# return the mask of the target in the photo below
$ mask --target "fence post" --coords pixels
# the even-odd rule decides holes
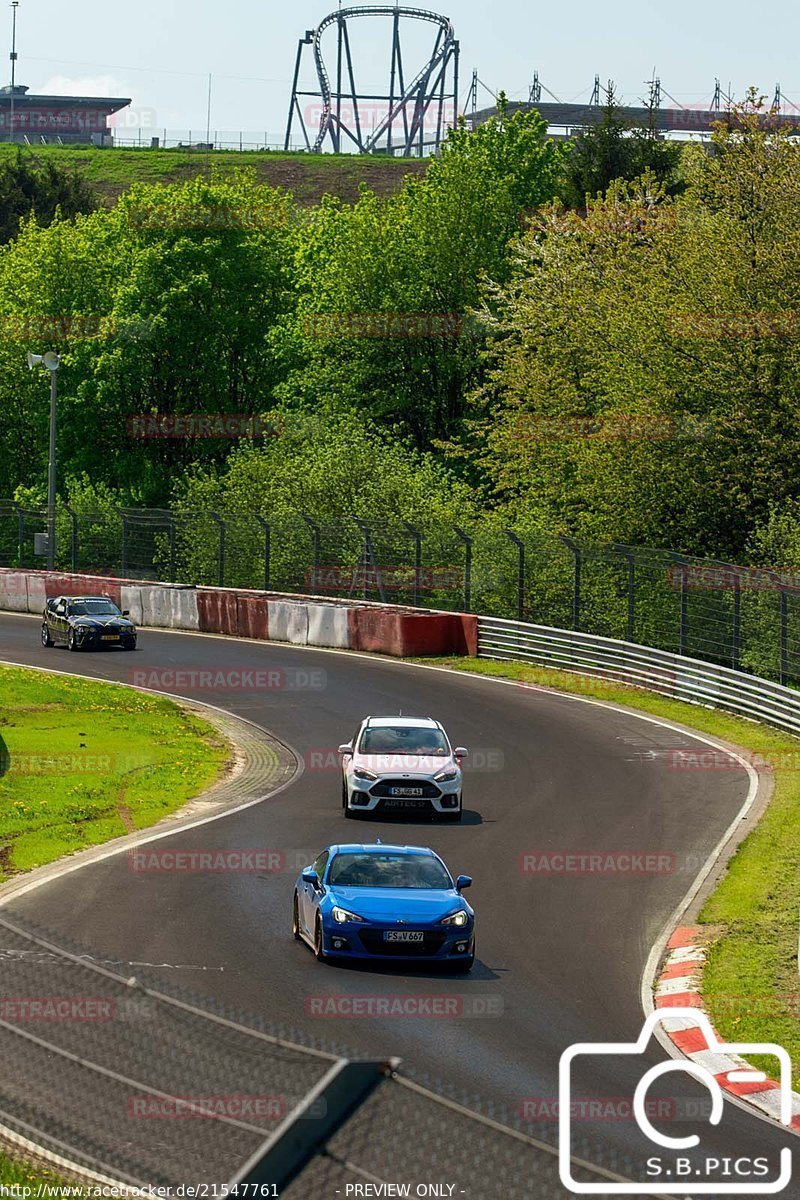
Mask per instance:
[[[122,511],[121,516],[121,573],[123,577],[128,577],[128,527],[126,514]]]
[[[731,638],[732,642],[731,651],[731,664],[733,668],[738,670],[740,666],[741,615],[741,582],[738,570],[734,572],[733,599],[732,625]]]
[[[626,559],[627,563],[627,610],[626,641],[634,642],[635,630],[635,561],[633,553],[628,547],[615,544],[611,548]]]
[[[680,568],[680,608],[679,631],[679,653],[683,656],[686,652],[688,639],[687,574],[687,565],[679,555],[672,553],[670,556],[674,564]]]
[[[414,540],[415,550],[414,578],[413,595],[413,603],[414,607],[419,607],[419,582],[420,578],[422,553],[421,548],[421,533],[410,522],[403,520],[403,524]]]
[[[374,571],[376,586],[382,602],[386,604],[386,597],[379,566],[375,554],[369,527],[363,519],[353,516],[352,519],[360,530],[364,539],[364,598],[367,598],[367,582],[369,565],[371,564]]]
[[[302,515],[303,520],[311,531],[313,539],[313,567],[316,578],[318,575],[320,564],[320,530],[318,524],[307,516]]]
[[[581,579],[582,557],[580,547],[573,539],[565,535],[558,535],[559,539],[570,549],[574,557],[573,594],[572,611],[573,629],[578,632],[580,628],[581,606]]]
[[[218,582],[217,586],[224,587],[225,564],[226,540],[226,535],[227,529],[226,524],[222,517],[216,512],[209,510],[208,515],[217,523],[219,535],[218,550]]]
[[[454,526],[454,531],[465,546],[464,604],[464,608],[465,612],[471,612],[471,588],[472,566],[472,556],[473,538],[468,535],[458,526]]]
[[[75,511],[69,505],[65,504],[63,506],[66,512],[70,515],[72,531],[71,536],[71,567],[73,572],[77,574],[78,566],[79,530],[78,517]]]
[[[525,564],[525,548],[524,543],[520,537],[512,530],[505,530],[506,536],[517,546],[518,552],[517,608],[518,615],[517,619],[522,622],[524,613],[524,586]]]
[[[18,558],[20,567],[24,567],[24,554],[25,524],[23,511],[19,508],[17,513],[18,523]]]
[[[170,556],[169,575],[171,584],[175,582],[177,549],[176,542],[176,520],[175,515],[171,511],[168,515],[170,548]]]
[[[264,536],[263,556],[264,560],[264,591],[270,591],[270,568],[271,546],[271,530],[270,525],[264,518],[259,515],[255,514],[255,518],[263,530]]]
[[[789,672],[788,667],[788,602],[787,589],[781,585],[780,590],[780,684],[788,685]]]

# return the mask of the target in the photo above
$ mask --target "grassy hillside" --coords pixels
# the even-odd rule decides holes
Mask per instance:
[[[36,146],[26,151],[41,161],[52,159],[65,166],[74,165],[110,204],[134,182],[167,183],[179,182],[210,172],[212,165],[226,169],[254,166],[260,181],[290,190],[300,205],[315,205],[324,193],[334,194],[347,201],[355,201],[361,181],[380,195],[395,191],[407,173],[422,174],[426,167],[426,160],[373,156],[289,153],[269,151],[196,151],[137,149],[100,149],[89,147]],[[0,164],[5,155],[15,153],[16,147],[0,143]]]

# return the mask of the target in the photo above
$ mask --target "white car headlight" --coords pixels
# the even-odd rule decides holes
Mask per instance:
[[[354,770],[354,775],[358,778],[373,781],[377,780],[378,775],[362,767],[356,767]]]
[[[457,911],[443,918],[441,922],[442,924],[462,927],[467,924],[468,918],[466,911],[462,910]]]
[[[340,923],[345,923],[349,921],[359,922],[363,922],[363,918],[339,906],[334,906],[330,912],[335,922]]]
[[[457,769],[450,767],[433,776],[435,782],[447,782],[455,780],[458,774]]]

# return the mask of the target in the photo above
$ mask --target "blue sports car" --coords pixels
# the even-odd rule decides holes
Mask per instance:
[[[292,930],[294,937],[309,944],[319,961],[355,959],[428,963],[466,973],[473,966],[475,953],[474,913],[461,894],[472,882],[470,877],[461,875],[454,881],[442,859],[430,849],[410,846],[394,846],[379,843],[331,845],[299,875],[294,892]]]

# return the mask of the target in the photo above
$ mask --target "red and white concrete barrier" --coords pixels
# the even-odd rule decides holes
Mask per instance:
[[[101,594],[110,596],[140,626],[216,633],[302,645],[358,650],[403,657],[419,657],[477,653],[477,617],[467,614],[409,609],[398,606],[222,588],[188,586],[67,573],[25,572],[0,569],[0,610],[40,613],[48,596]]]

